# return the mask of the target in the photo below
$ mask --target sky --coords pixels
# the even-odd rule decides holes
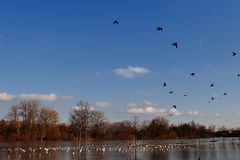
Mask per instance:
[[[129,119],[134,115],[138,115],[142,121],[161,116],[166,117],[170,123],[177,124],[192,121],[206,125],[211,125],[231,127],[240,127],[240,77],[236,77],[240,70],[240,1],[236,0],[187,0],[183,1],[173,0],[104,0],[100,1],[94,0],[68,1],[60,0],[50,1],[11,0],[0,2],[0,118],[5,118],[11,106],[25,99],[38,99],[42,105],[55,109],[60,113],[60,122],[68,122],[69,112],[80,100],[89,102],[94,109],[105,113],[106,118],[110,121],[119,121]],[[170,44],[176,41],[180,47],[176,48]],[[163,28],[163,32],[155,30],[159,26]],[[113,25],[114,20],[118,21],[119,25]],[[162,86],[163,82],[167,82],[167,86]],[[214,83],[214,87],[209,87],[210,83]],[[232,57],[232,52],[238,53]],[[176,110],[171,106],[176,105]],[[195,76],[189,76],[194,72]],[[168,93],[173,90],[173,94]],[[227,95],[223,95],[226,91]]]

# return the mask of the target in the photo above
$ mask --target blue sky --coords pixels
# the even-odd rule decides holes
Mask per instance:
[[[240,71],[240,1],[234,0],[198,0],[194,1],[160,0],[145,1],[141,0],[126,0],[104,1],[91,0],[85,1],[16,1],[11,0],[0,3],[0,111],[0,118],[4,118],[11,105],[23,99],[39,99],[43,105],[47,105],[59,111],[62,122],[67,122],[70,109],[80,100],[88,101],[95,109],[103,111],[108,119],[112,121],[127,119],[133,114],[137,114],[142,119],[148,119],[158,116],[165,116],[173,123],[187,122],[193,120],[206,125],[213,124],[218,126],[239,127],[240,121],[239,117],[240,113],[240,80],[237,76]],[[178,50],[170,45],[176,41],[179,45]],[[163,32],[156,32],[157,25],[163,27]],[[112,25],[113,20],[119,20],[119,25]],[[173,104],[177,104],[177,110],[171,109]],[[236,52],[238,56],[232,57],[232,51]],[[189,76],[193,72],[197,73],[195,77]],[[163,81],[167,83],[167,87],[162,86]],[[216,85],[212,88],[208,87],[212,83]],[[174,94],[169,94],[169,90],[173,90]],[[223,92],[227,92],[228,96],[223,96]],[[209,99],[215,97],[214,102]],[[174,116],[167,116],[171,112]]]

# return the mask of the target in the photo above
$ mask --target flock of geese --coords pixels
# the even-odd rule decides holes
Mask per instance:
[[[74,155],[81,154],[91,153],[98,154],[110,153],[125,154],[133,154],[136,152],[167,152],[173,150],[178,151],[191,149],[191,146],[183,144],[171,144],[151,143],[145,143],[134,145],[136,144],[130,143],[121,143],[117,144],[94,144],[86,146],[74,147],[63,146],[51,147],[33,147],[25,148],[21,147],[11,148],[3,148],[1,152],[7,152],[9,159],[11,155],[14,155],[23,156],[27,154],[32,156],[30,157],[39,157],[44,156],[50,154],[54,152],[63,152]]]
[[[5,148],[5,147],[0,148],[0,156],[2,152],[7,154],[7,159],[11,159],[12,156],[17,157],[20,159],[27,157],[33,158],[40,159],[47,156],[54,155],[55,152],[61,152],[75,156],[81,154],[85,155],[89,153],[89,154],[93,153],[98,155],[101,154],[109,153],[120,154],[124,155],[129,156],[132,154],[136,154],[138,152],[163,153],[171,151],[176,151],[178,152],[190,150],[201,146],[199,146],[195,144],[197,142],[186,142],[182,141],[178,143],[163,143],[160,141],[156,141],[152,142],[142,142],[134,144],[135,143],[129,143],[107,144],[100,144],[80,145],[79,147],[71,146],[73,147],[65,146],[58,146],[46,147],[42,146],[32,147],[9,147]],[[232,146],[234,150],[239,149],[240,149],[240,146],[239,141],[234,142],[232,139],[232,143],[230,140],[229,146]],[[205,144],[206,143],[210,145],[211,145],[211,141],[204,141],[200,144]],[[225,143],[225,140],[220,141]]]
[[[163,31],[163,27],[159,26],[157,26],[156,29],[156,31],[161,32]],[[170,45],[176,48],[180,47],[179,46],[177,42],[174,42]],[[118,20],[114,20],[113,23],[113,25],[119,25],[119,21]],[[234,57],[238,55],[236,52],[232,52],[232,56]],[[190,76],[194,77],[195,75],[196,77],[196,73],[194,72],[189,74],[191,75]],[[163,82],[162,86],[165,87],[167,87],[167,83],[165,82]],[[212,83],[208,86],[210,87],[214,87],[214,83]],[[175,92],[171,90],[170,92],[169,90],[169,94],[173,94]],[[210,100],[213,101],[215,100],[215,97],[211,97]],[[227,92],[225,92],[224,91],[223,96],[227,96]],[[171,106],[175,109],[177,108],[176,105]],[[237,77],[240,78],[240,73],[239,74],[238,72]],[[184,97],[186,97],[189,95],[185,94],[184,93]],[[208,103],[211,103],[209,100]]]

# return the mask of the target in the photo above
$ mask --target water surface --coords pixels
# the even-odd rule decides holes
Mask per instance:
[[[198,160],[199,158],[202,160],[240,160],[240,143],[239,138],[216,138],[212,139],[203,139],[181,140],[148,141],[137,141],[136,146],[133,141],[109,141],[87,142],[84,146],[83,144],[79,146],[77,142],[69,141],[45,142],[22,142],[0,143],[0,160],[29,160],[33,159],[52,160],[76,160],[80,159],[105,160],[120,160],[124,159],[133,160],[155,160],[159,159],[164,160]]]

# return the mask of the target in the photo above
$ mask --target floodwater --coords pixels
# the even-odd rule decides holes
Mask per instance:
[[[203,139],[181,140],[148,141],[137,141],[136,146],[133,141],[100,141],[88,142],[84,145],[80,145],[76,142],[70,141],[44,142],[22,142],[4,143],[0,143],[0,160],[32,160],[30,159],[39,160],[83,160],[81,159],[101,160],[148,160],[200,160],[223,160],[240,160],[240,138],[214,138],[212,139]]]

